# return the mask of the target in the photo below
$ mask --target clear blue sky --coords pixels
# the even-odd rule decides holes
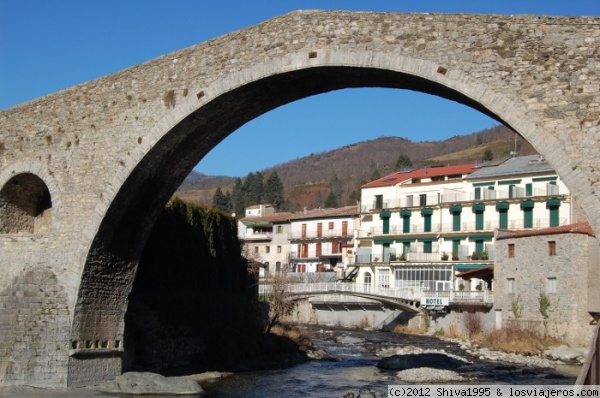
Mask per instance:
[[[523,14],[569,15],[600,15],[600,0],[359,0],[284,1],[262,0],[173,0],[165,1],[143,0],[0,0],[0,111],[18,104],[131,66],[297,9],[336,9],[370,11]],[[495,125],[494,121],[466,107],[439,98],[401,90],[367,89],[352,89],[339,91],[302,100],[277,109],[250,122],[231,135],[201,161],[196,170],[215,175],[239,176],[299,157],[382,136],[400,136],[416,141],[430,141],[473,132]],[[275,136],[279,137],[277,146],[270,145]],[[282,146],[281,137],[287,137]]]

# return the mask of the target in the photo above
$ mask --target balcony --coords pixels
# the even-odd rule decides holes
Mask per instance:
[[[539,198],[566,195],[566,193],[561,193],[558,186],[550,184],[545,188],[533,188],[531,195],[527,195],[525,189],[521,187],[516,187],[511,190],[499,190],[482,189],[476,198],[475,192],[464,193],[466,192],[448,191],[442,192],[438,194],[422,195],[409,195],[399,198],[389,199],[381,201],[374,201],[369,204],[361,205],[361,213],[367,213],[386,209],[430,207],[445,204],[468,202],[519,199],[532,198]]]
[[[258,241],[263,240],[261,241],[267,240],[271,240],[274,233],[270,232],[265,232],[259,233],[261,232],[256,232],[254,233],[248,233],[240,237],[241,240],[246,241]]]
[[[335,252],[331,250],[321,250],[320,252],[315,250],[307,250],[309,251],[299,253],[297,252],[290,252],[289,257],[290,261],[296,261],[296,262],[300,261],[317,260],[325,258],[330,258],[335,257],[342,258],[342,252]]]
[[[459,230],[454,230],[454,224],[450,222],[448,223],[442,223],[432,224],[431,229],[426,231],[423,223],[417,224],[411,224],[408,232],[403,232],[403,226],[389,226],[389,233],[384,233],[382,226],[375,227],[365,230],[357,230],[357,237],[362,239],[393,235],[394,236],[417,234],[440,234],[458,232],[490,232],[500,227],[498,219],[493,221],[484,221],[483,228],[477,228],[476,222],[461,222]],[[550,218],[537,218],[533,220],[531,227],[525,227],[525,223],[523,219],[512,219],[508,220],[506,228],[511,229],[537,229],[550,227]],[[568,219],[563,217],[558,220],[560,225],[564,225],[568,224]]]
[[[316,229],[310,229],[304,232],[300,231],[292,231],[289,237],[291,240],[322,239],[347,238],[353,238],[353,233],[350,228],[346,229],[324,229],[320,231]]]

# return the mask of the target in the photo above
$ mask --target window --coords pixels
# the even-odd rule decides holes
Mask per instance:
[[[333,230],[334,228],[334,222],[329,222],[328,224],[328,228],[329,230]]]
[[[367,272],[366,274],[365,272],[364,278],[364,282],[365,284],[369,284],[370,286],[371,282],[371,274]]]
[[[427,199],[426,194],[420,194],[419,196],[420,206],[426,206],[427,204]]]
[[[282,247],[281,246],[277,246],[277,253],[281,253],[282,251]]]
[[[515,279],[513,278],[507,278],[506,292],[509,293],[515,293]]]
[[[277,225],[276,228],[276,233],[283,233],[283,226],[279,225]]]
[[[515,244],[508,244],[508,256],[509,258],[513,258],[515,255]]]
[[[383,195],[375,195],[375,209],[382,209],[383,207]]]
[[[546,292],[549,294],[553,294],[557,293],[557,281],[555,277],[548,277],[546,283]]]
[[[257,254],[258,254],[259,250],[259,248],[260,247],[256,246],[254,248],[254,253]]]
[[[412,207],[413,205],[413,195],[407,195],[406,198],[406,207]]]
[[[279,262],[276,262],[276,272],[280,272],[281,270],[281,262],[277,261]]]
[[[551,256],[555,256],[556,254],[556,242],[554,241],[549,241],[548,244],[548,255]]]
[[[265,253],[270,253],[270,246],[265,246]]]
[[[387,269],[382,269],[378,271],[379,277],[379,286],[385,288],[389,288],[389,281],[390,271]]]

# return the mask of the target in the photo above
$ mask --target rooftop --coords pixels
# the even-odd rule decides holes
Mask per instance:
[[[511,157],[502,163],[498,165],[486,167],[482,167],[465,178],[469,180],[495,178],[514,175],[523,174],[550,173],[555,173],[554,169],[550,166],[544,158],[539,155],[528,155],[530,156]]]
[[[398,172],[383,177],[377,180],[368,183],[362,186],[362,188],[367,188],[391,186],[397,185],[409,180],[416,178],[429,178],[447,176],[461,174],[461,175],[473,173],[476,169],[476,163],[470,163],[468,164],[455,165],[438,167],[425,167],[405,172]]]
[[[522,230],[516,231],[504,229],[498,229],[497,240],[504,239],[537,236],[559,234],[572,233],[583,234],[594,237],[595,236],[589,223],[587,222],[582,222],[580,223],[570,224],[556,227],[552,227],[532,230]]]

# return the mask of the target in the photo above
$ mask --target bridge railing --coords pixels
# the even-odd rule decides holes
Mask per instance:
[[[347,283],[325,282],[317,283],[303,283],[287,284],[287,292],[294,294],[317,293],[325,292],[329,293],[332,292],[364,294],[389,298],[407,299],[414,300],[420,299],[420,289],[410,288],[412,289],[395,289],[375,286],[367,284]],[[271,289],[270,285],[259,285],[259,294],[269,293]]]
[[[292,294],[331,293],[345,293],[362,294],[387,298],[393,298],[409,300],[419,300],[423,297],[445,297],[449,298],[450,303],[461,304],[489,304],[493,303],[493,292],[488,290],[476,291],[431,291],[423,290],[418,287],[403,288],[401,289],[389,288],[367,284],[351,283],[327,282],[318,282],[316,283],[292,283],[287,285],[287,291]],[[261,284],[259,287],[259,294],[268,294],[271,290],[271,285]]]

